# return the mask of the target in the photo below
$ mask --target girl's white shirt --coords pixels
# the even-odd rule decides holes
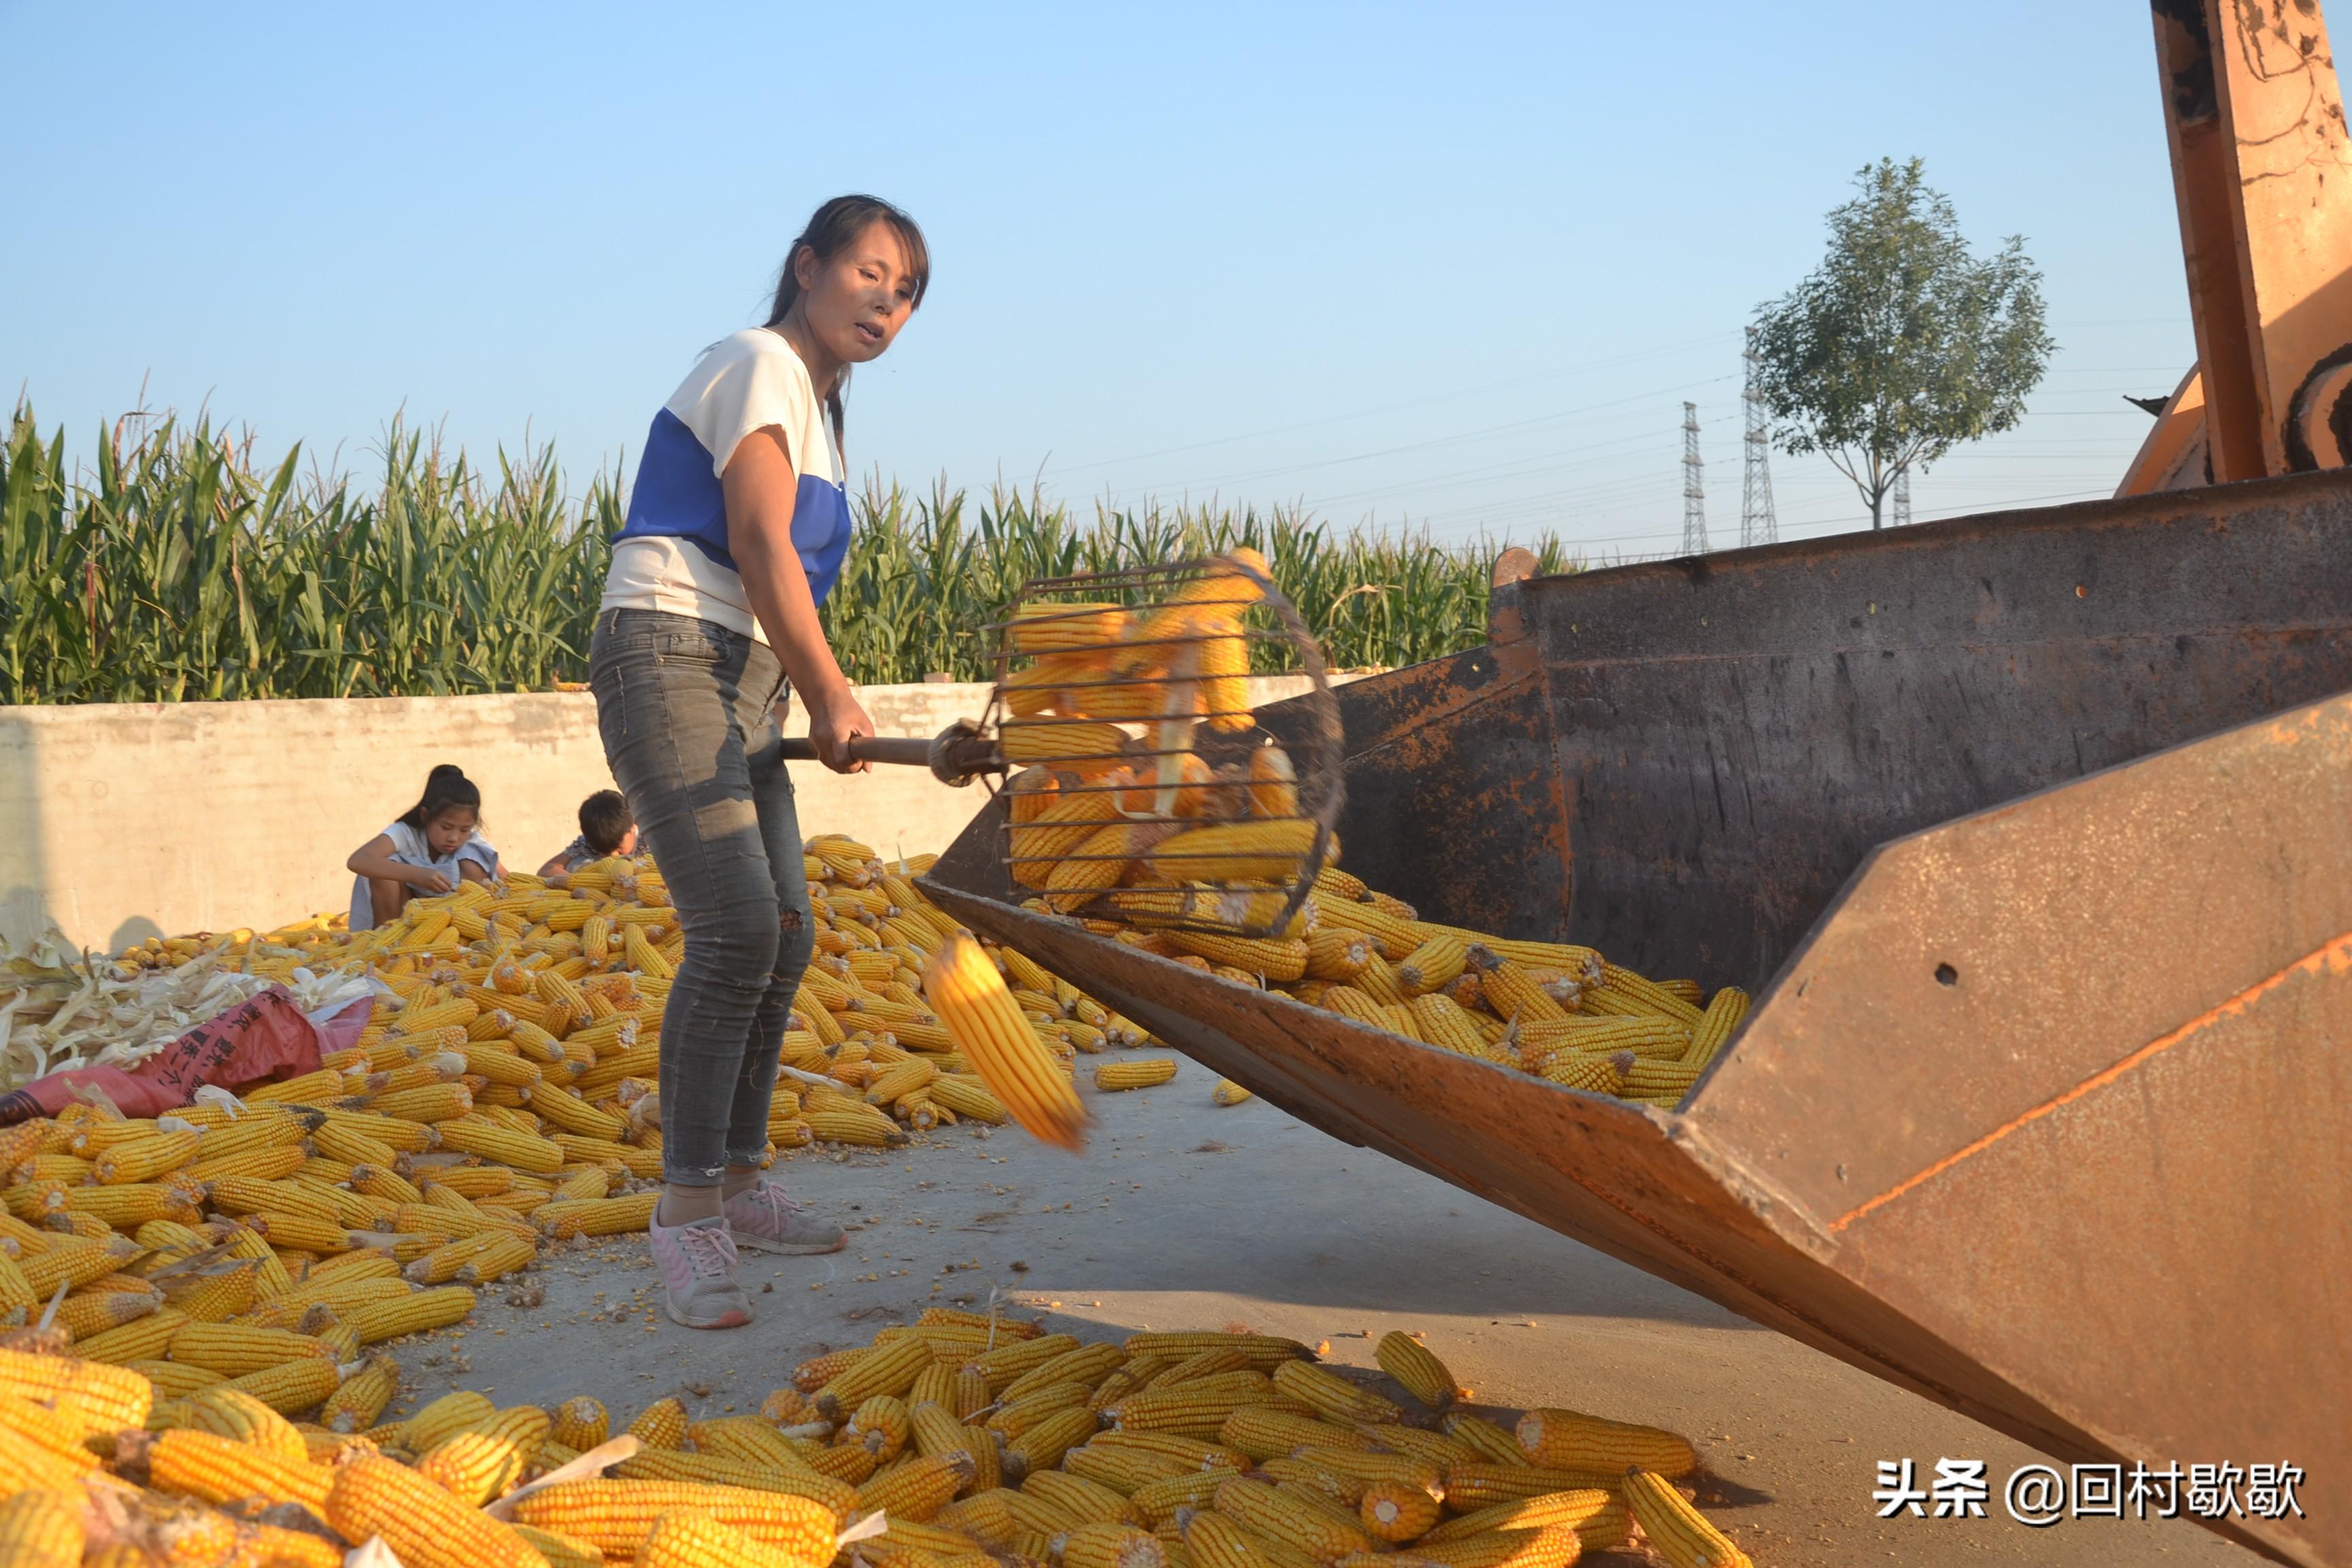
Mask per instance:
[[[391,858],[404,864],[427,868],[442,872],[455,889],[461,879],[460,865],[470,859],[481,867],[486,875],[496,876],[499,858],[493,846],[477,830],[448,857],[436,857],[424,831],[397,820],[381,831],[392,842]],[[355,931],[373,927],[373,902],[367,877],[355,876],[350,912],[350,929]]]

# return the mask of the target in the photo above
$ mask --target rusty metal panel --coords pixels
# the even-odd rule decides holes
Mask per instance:
[[[1863,856],[1886,839],[2352,686],[2352,480],[2338,473],[1981,518],[1532,581],[1508,589],[1541,651],[1564,818],[1551,832],[1570,847],[1570,930],[1642,972],[1758,986],[1773,975]],[[1506,896],[1434,878],[1395,884],[1394,891],[1452,919],[1460,900]],[[1340,693],[1351,750],[1389,742],[1355,726],[1375,679]],[[1427,828],[1450,834],[1475,803]],[[1464,869],[1461,878],[1511,875],[1505,865]],[[1478,735],[1463,729],[1457,751],[1475,751]]]

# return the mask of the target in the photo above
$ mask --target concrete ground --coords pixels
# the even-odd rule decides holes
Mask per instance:
[[[2006,1517],[1998,1489],[2014,1467],[2042,1457],[2020,1444],[1418,1172],[1329,1139],[1261,1101],[1215,1108],[1206,1070],[1186,1061],[1173,1083],[1150,1090],[1089,1096],[1099,1120],[1089,1155],[1075,1160],[1013,1131],[950,1130],[897,1153],[797,1152],[775,1173],[801,1200],[856,1227],[845,1252],[818,1258],[746,1258],[758,1321],[742,1331],[695,1333],[663,1319],[641,1237],[559,1255],[488,1293],[469,1327],[397,1346],[417,1401],[472,1386],[508,1405],[592,1393],[612,1408],[616,1428],[653,1398],[680,1393],[697,1414],[754,1409],[803,1357],[855,1343],[931,1304],[985,1306],[992,1291],[1084,1340],[1151,1330],[1246,1328],[1322,1343],[1336,1364],[1371,1368],[1374,1342],[1390,1328],[1417,1329],[1485,1406],[1559,1405],[1675,1428],[1693,1437],[1712,1477],[1701,1493],[1709,1513],[1760,1563],[1847,1568],[1864,1563],[2251,1564],[2261,1559],[2187,1522],[2075,1521],[2035,1531]],[[1875,1462],[1910,1457],[1928,1477],[1939,1458],[1983,1458],[1995,1486],[1988,1518],[1955,1521],[1875,1518]],[[526,1310],[503,1300],[513,1288],[543,1287],[544,1302]]]

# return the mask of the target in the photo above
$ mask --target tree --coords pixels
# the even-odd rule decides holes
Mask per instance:
[[[1857,172],[1858,195],[1827,216],[1831,244],[1822,266],[1783,298],[1760,308],[1757,323],[1760,394],[1776,422],[1775,442],[1791,455],[1820,451],[1858,489],[1879,529],[1885,499],[1900,473],[1916,464],[1923,470],[1957,445],[2013,427],[2054,346],[2044,326],[2040,275],[2014,235],[1984,259],[1969,253],[1949,199],[1924,184],[1921,160],[1898,164],[1889,158]]]

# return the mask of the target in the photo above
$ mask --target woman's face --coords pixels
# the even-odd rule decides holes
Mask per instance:
[[[802,288],[808,327],[820,344],[846,364],[868,363],[887,349],[913,310],[916,282],[903,245],[889,224],[878,218],[869,223],[855,240],[828,260],[818,261],[813,250],[802,250],[795,263],[796,278]]]
[[[452,806],[427,821],[425,830],[427,844],[437,859],[453,854],[466,843],[475,829],[477,815],[473,808]]]

